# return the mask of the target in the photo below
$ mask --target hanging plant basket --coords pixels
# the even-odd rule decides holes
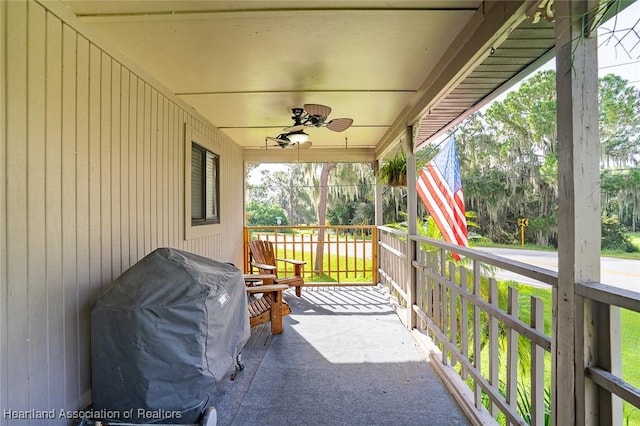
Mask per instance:
[[[407,185],[406,158],[404,151],[398,151],[395,155],[383,163],[383,165],[378,169],[377,176],[379,181],[391,187],[401,187]]]
[[[405,173],[404,175],[395,177],[391,180],[388,183],[389,186],[394,187],[406,187],[407,185],[407,177]]]

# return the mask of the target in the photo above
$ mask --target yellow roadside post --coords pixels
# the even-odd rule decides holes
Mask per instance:
[[[521,234],[521,246],[524,247],[525,239],[524,231],[525,229],[529,224],[529,219],[527,218],[518,218],[517,220],[517,224],[520,228]]]

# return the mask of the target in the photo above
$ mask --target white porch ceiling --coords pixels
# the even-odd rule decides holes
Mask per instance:
[[[354,119],[353,127],[340,134],[323,128],[308,130],[314,145],[310,150],[344,146],[346,136],[350,147],[380,150],[380,144],[389,144],[389,132],[415,120],[416,104],[430,104],[424,97],[430,76],[442,77],[443,64],[451,62],[451,52],[463,49],[487,17],[481,1],[443,1],[421,0],[391,1],[372,0],[330,1],[119,1],[65,0],[65,4],[105,40],[185,101],[238,144],[246,148],[263,149],[266,136],[275,136],[292,123],[290,109],[308,103],[329,105],[333,110],[329,118],[350,117]]]

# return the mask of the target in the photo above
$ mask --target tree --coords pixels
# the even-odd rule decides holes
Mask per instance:
[[[247,183],[247,193],[246,200],[247,204],[253,201],[268,204],[280,206],[286,213],[289,223],[293,225],[302,224],[308,224],[316,221],[316,209],[308,190],[301,164],[291,164],[287,166],[287,170],[273,170],[268,168],[260,170],[260,184],[253,184]]]
[[[252,202],[269,205],[276,205],[285,212],[289,223],[296,224],[316,222],[320,225],[325,225],[328,211],[333,208],[339,209],[341,205],[349,212],[340,219],[342,224],[369,224],[374,222],[373,191],[372,187],[373,175],[371,165],[358,163],[297,163],[288,165],[287,171],[265,169],[260,172],[260,184],[247,184],[247,205],[250,206]],[[316,249],[316,260],[313,271],[322,275],[325,230],[320,227]],[[337,209],[333,216],[336,220]]]
[[[323,270],[324,239],[325,235],[325,230],[322,226],[326,225],[326,217],[327,205],[328,189],[329,173],[336,168],[337,163],[323,163],[320,171],[319,190],[319,195],[317,207],[318,215],[318,225],[322,227],[319,228],[317,245],[316,250],[316,256],[314,268],[314,272],[317,274],[322,274]]]
[[[627,81],[616,75],[609,74],[599,79],[600,127],[600,138],[602,146],[602,160],[604,168],[615,168],[638,165],[640,150],[640,90],[630,85]]]
[[[262,225],[269,226],[288,225],[289,223],[287,219],[285,211],[281,207],[258,202],[253,201],[247,204],[246,211],[247,217],[247,224],[250,226],[258,226]]]
[[[518,90],[508,94],[505,99],[490,106],[484,114],[477,112],[458,126],[456,134],[461,165],[463,187],[467,207],[477,212],[481,231],[493,241],[509,243],[515,241],[517,232],[516,221],[520,216],[531,219],[526,241],[542,245],[554,245],[557,240],[557,179],[558,175],[557,152],[555,71],[543,71],[524,82]],[[622,224],[634,229],[639,218],[640,188],[635,179],[635,171],[640,160],[640,92],[618,76],[610,75],[600,78],[600,129],[602,148],[602,165],[606,168],[625,168],[618,177],[612,172],[603,177],[603,210],[619,216]]]

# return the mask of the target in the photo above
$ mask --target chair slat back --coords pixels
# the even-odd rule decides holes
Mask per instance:
[[[270,241],[258,240],[254,240],[249,243],[250,254],[255,262],[269,265],[276,266],[275,255],[273,245]],[[260,270],[261,273],[275,273],[274,271]]]

